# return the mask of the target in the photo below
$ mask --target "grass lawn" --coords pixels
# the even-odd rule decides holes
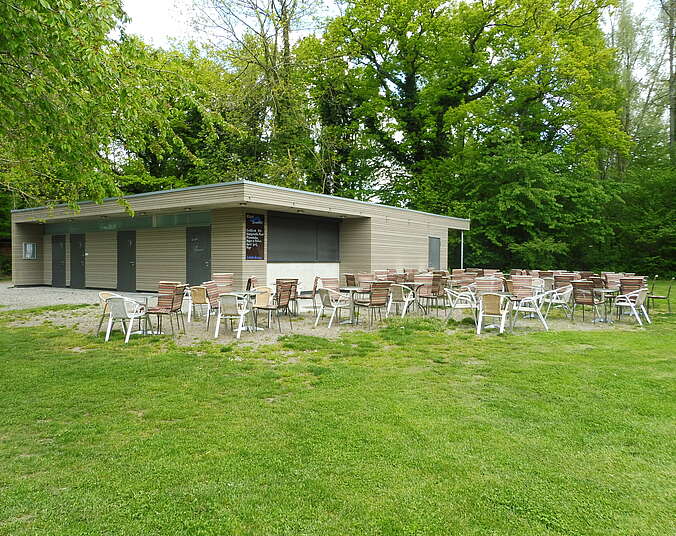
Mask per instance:
[[[484,535],[667,535],[675,533],[675,385],[676,315],[657,315],[649,328],[554,332],[476,338],[467,326],[448,328],[437,320],[415,319],[369,333],[351,333],[335,341],[291,334],[270,347],[203,345],[180,349],[166,338],[134,338],[126,347],[119,336],[111,343],[55,327],[11,328],[7,324],[10,313],[0,315],[0,534],[125,534],[400,535],[425,534]]]

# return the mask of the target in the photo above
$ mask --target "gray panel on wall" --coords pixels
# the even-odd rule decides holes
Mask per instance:
[[[428,263],[430,268],[440,269],[440,238],[434,237],[428,237]]]
[[[339,262],[339,222],[332,219],[301,215],[273,212],[269,212],[268,217],[268,262]]]

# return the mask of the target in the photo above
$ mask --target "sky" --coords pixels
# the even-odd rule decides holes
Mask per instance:
[[[156,46],[167,46],[172,38],[182,41],[198,37],[190,24],[192,0],[124,0],[125,9],[131,20],[127,28],[128,32],[140,35],[145,41]],[[634,13],[647,15],[650,11],[649,6],[653,5],[656,0],[633,0]]]

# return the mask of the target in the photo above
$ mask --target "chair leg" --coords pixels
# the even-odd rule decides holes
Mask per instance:
[[[482,325],[483,321],[483,314],[479,313],[477,322],[476,327],[476,333],[478,336],[481,332]]]
[[[96,334],[97,337],[100,333],[101,329],[106,313],[105,312],[101,315]]]
[[[133,325],[133,323],[134,319],[132,318],[129,323],[129,327],[127,330],[125,337],[125,344],[127,344],[129,340],[132,331]],[[139,322],[140,324],[140,319]]]
[[[545,318],[542,314],[539,308],[536,308],[536,313],[539,319],[543,325],[545,330],[545,331],[549,331],[549,329]]]
[[[317,327],[318,324],[321,316],[323,315],[324,306],[322,304],[318,313],[315,311],[317,313],[316,318],[314,325],[314,327]]]
[[[219,333],[221,319],[220,314],[218,314],[216,320],[216,324],[214,334],[214,338],[217,338]]]
[[[330,317],[328,326],[330,330],[331,327],[337,311],[338,310],[335,306]]]
[[[641,304],[641,309],[646,320],[650,325],[652,323],[647,311],[646,312],[646,308],[642,305]]]
[[[632,304],[631,309],[632,313],[636,319],[639,325],[640,326],[644,325],[643,324],[638,313],[638,312],[634,306]]]
[[[240,315],[239,321],[238,323],[238,327],[236,331],[236,338],[239,339],[241,335],[241,332],[243,328],[244,324],[244,315]]]
[[[109,315],[109,319],[106,332],[105,338],[105,342],[107,342],[109,339],[112,328],[113,323],[113,319],[112,315]]]

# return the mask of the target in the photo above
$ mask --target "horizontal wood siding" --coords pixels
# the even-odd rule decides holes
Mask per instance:
[[[400,270],[404,268],[416,268],[421,270],[428,268],[428,237],[439,237],[441,244],[440,259],[443,270],[447,265],[447,228],[430,222],[421,221],[417,218],[410,219],[379,216],[372,218],[372,241],[371,252],[372,258],[371,269],[378,270],[393,268]]]
[[[343,274],[348,273],[369,272],[371,269],[371,220],[368,218],[361,218],[357,219],[346,219],[341,222],[340,227],[340,273],[342,278]]]
[[[86,287],[92,288],[115,289],[117,285],[117,233],[113,231],[101,232],[86,233],[85,241],[86,247],[85,267],[86,281]]]
[[[242,276],[244,248],[243,244],[244,228],[244,211],[238,208],[216,210],[212,211],[212,222],[211,226],[212,234],[211,243],[212,253],[212,273],[233,273],[235,288],[242,288]]]
[[[52,235],[46,233],[43,240],[44,248],[43,277],[43,284],[48,285],[52,285]]]
[[[12,276],[14,285],[36,285],[43,284],[44,278],[44,253],[43,226],[38,224],[20,224],[12,223]],[[29,260],[23,259],[23,242],[35,243],[37,250],[35,260]]]
[[[173,227],[158,229],[144,229],[136,231],[136,282],[137,290],[144,291],[156,291],[160,280],[185,282],[186,276],[186,227]]]

